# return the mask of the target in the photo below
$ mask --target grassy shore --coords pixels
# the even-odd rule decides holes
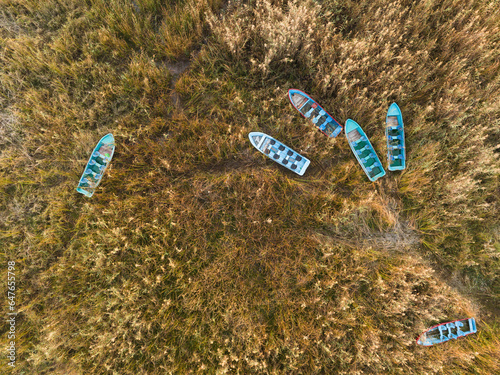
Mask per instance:
[[[489,374],[500,373],[500,121],[500,17],[496,0],[361,1],[209,0],[0,0],[0,253],[2,290],[7,290],[7,261],[16,261],[16,367],[10,370],[3,354],[0,373],[25,374]],[[287,89],[296,87],[310,94],[342,124],[350,117],[362,126],[385,164],[385,114],[394,100],[402,110],[406,128],[407,170],[389,173],[374,184],[369,181],[354,158],[343,133],[331,141],[321,134],[288,103]],[[74,191],[93,146],[108,131],[117,139],[115,157],[91,200]],[[249,131],[264,131],[312,160],[306,174],[301,178],[258,153],[248,141]],[[434,324],[474,316],[479,333],[428,349],[414,344],[419,334]],[[0,344],[6,349],[8,325],[1,327]],[[5,316],[8,303],[0,303]]]

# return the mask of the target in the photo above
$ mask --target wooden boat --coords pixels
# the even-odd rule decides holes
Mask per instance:
[[[355,121],[348,119],[345,125],[345,133],[349,144],[356,158],[371,181],[375,181],[386,174],[386,173],[373,147],[362,129]]]
[[[446,323],[443,323],[432,327],[420,335],[417,339],[417,344],[425,346],[430,346],[461,337],[477,332],[475,318],[467,318],[469,319],[458,320]]]
[[[306,170],[310,163],[310,161],[293,150],[265,133],[257,132],[250,132],[249,138],[253,146],[261,152],[279,164],[302,176]]]
[[[390,105],[386,118],[386,133],[388,157],[388,169],[392,171],[405,169],[406,165],[405,158],[405,145],[404,128],[401,110],[396,103]]]
[[[296,89],[288,89],[288,95],[291,103],[305,118],[309,118],[318,128],[319,130],[329,137],[335,137],[342,131],[342,126],[327,112],[315,101],[305,93]]]
[[[99,184],[106,169],[112,159],[115,148],[115,141],[112,134],[108,134],[101,138],[101,139],[96,146],[93,151],[82,175],[76,190],[88,197],[91,197]]]

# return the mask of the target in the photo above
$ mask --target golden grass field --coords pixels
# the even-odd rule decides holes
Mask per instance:
[[[7,317],[7,262],[16,261],[16,367],[8,367],[5,348],[1,351],[0,374],[491,374],[500,373],[500,3],[496,0],[290,0],[169,0],[0,0],[0,279],[2,316]],[[320,133],[288,103],[287,89],[296,87],[310,94],[342,124],[350,117],[362,126],[386,166],[385,115],[391,102],[399,103],[406,128],[407,168],[370,183],[351,152],[343,132],[332,141]],[[114,158],[94,196],[89,199],[74,191],[93,147],[109,131],[117,138]],[[247,140],[249,131],[266,132],[312,160],[302,178],[261,155]],[[479,333],[430,348],[415,345],[420,332],[438,323],[475,316]],[[0,331],[1,348],[8,347],[7,324]]]

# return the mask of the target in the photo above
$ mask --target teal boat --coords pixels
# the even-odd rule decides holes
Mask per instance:
[[[403,170],[406,166],[405,157],[406,159],[405,150],[405,144],[404,129],[402,113],[399,107],[396,103],[390,105],[386,118],[386,133],[388,157],[388,168],[390,171]]]
[[[336,137],[342,130],[342,126],[327,112],[315,101],[307,94],[297,89],[289,89],[288,92],[289,99],[294,108],[295,108],[306,118],[310,119],[315,126],[323,133],[329,137],[332,138]]]
[[[366,174],[371,181],[375,181],[386,174],[386,173],[373,147],[362,129],[355,121],[348,119],[345,125],[345,133],[349,144],[356,158]]]
[[[251,132],[249,135],[249,139],[254,147],[277,163],[302,176],[305,172],[310,163],[310,161],[293,150],[265,133],[257,132]]]
[[[100,140],[94,149],[87,164],[77,187],[76,190],[80,193],[88,197],[91,197],[101,180],[105,170],[109,164],[113,156],[115,148],[115,141],[112,134],[107,134]]]
[[[417,344],[425,346],[430,346],[448,341],[448,340],[455,339],[477,332],[476,323],[474,318],[469,318],[440,324],[432,327],[420,335],[417,339]]]

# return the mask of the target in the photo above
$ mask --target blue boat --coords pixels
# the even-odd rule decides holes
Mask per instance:
[[[469,319],[458,320],[446,323],[443,323],[432,327],[420,335],[417,339],[417,344],[425,346],[430,346],[448,341],[448,340],[455,339],[477,332],[476,323],[474,318],[467,318]]]
[[[386,173],[375,151],[368,138],[360,126],[355,121],[348,119],[345,125],[345,133],[349,144],[356,158],[366,174],[371,181],[375,181],[386,174]]]
[[[291,103],[305,118],[309,118],[318,128],[319,130],[329,137],[335,137],[342,131],[342,126],[327,112],[315,101],[305,93],[296,89],[289,89],[288,92],[289,99]]]
[[[76,190],[88,197],[91,197],[101,180],[105,170],[109,164],[113,156],[115,148],[115,141],[112,134],[107,134],[100,140],[94,149],[87,164],[77,187]]]
[[[405,144],[404,129],[402,113],[399,107],[396,103],[390,105],[386,118],[386,133],[388,157],[388,168],[390,171],[401,170],[405,169],[406,165],[405,158],[406,158],[405,151]]]
[[[251,132],[249,135],[249,139],[254,147],[277,163],[302,176],[306,170],[310,163],[310,161],[293,150],[265,133],[257,132]]]

